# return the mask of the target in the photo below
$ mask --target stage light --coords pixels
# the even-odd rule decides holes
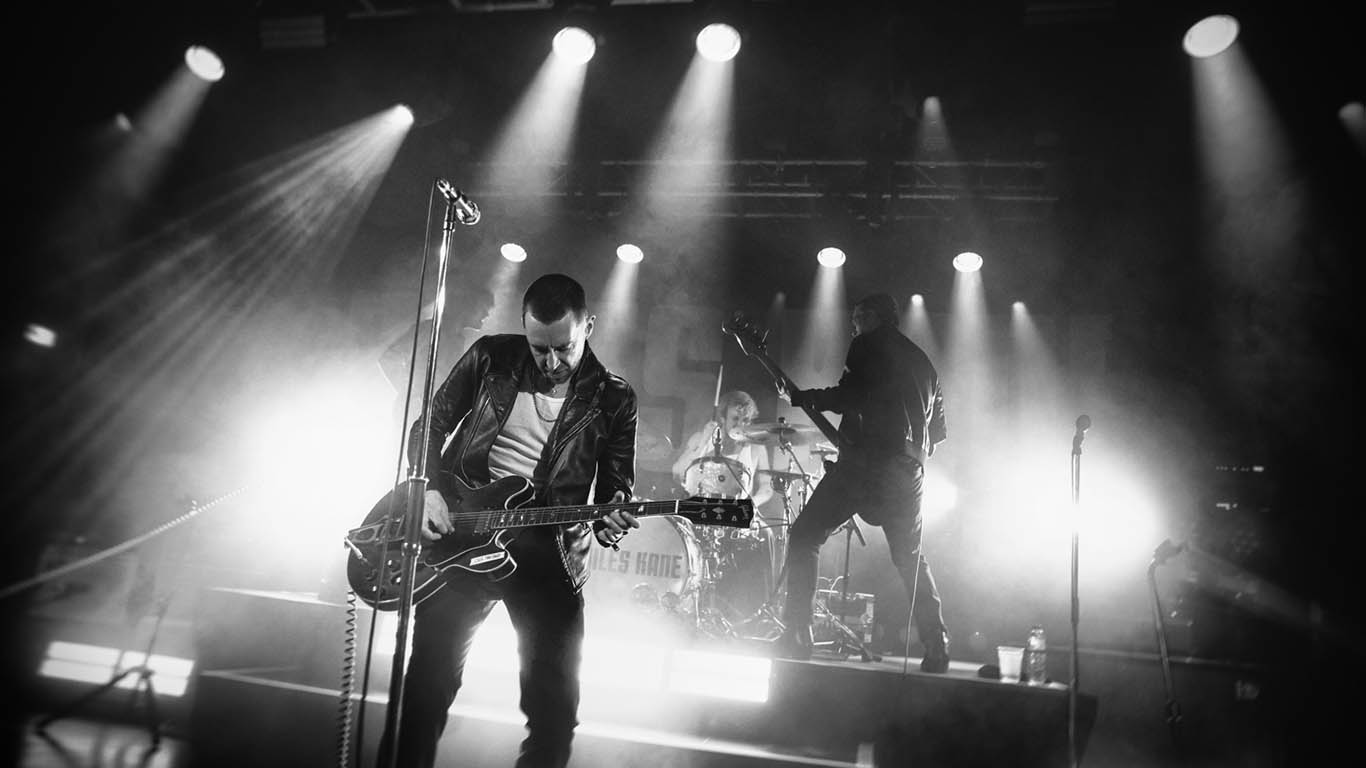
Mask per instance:
[[[185,53],[185,63],[195,75],[208,82],[216,82],[222,79],[225,73],[225,68],[220,58],[207,48],[200,46],[190,46]]]
[[[1366,154],[1366,105],[1359,101],[1354,101],[1343,105],[1339,110],[1338,117],[1344,129],[1362,152]]]
[[[983,260],[981,256],[974,252],[963,252],[955,256],[952,263],[955,269],[961,272],[974,272],[980,270],[983,264]]]
[[[833,269],[842,266],[846,260],[846,255],[841,249],[833,247],[821,248],[817,255],[817,259],[819,264],[824,267]]]
[[[1234,17],[1227,15],[1213,15],[1201,20],[1190,27],[1183,38],[1183,47],[1189,55],[1199,58],[1211,57],[1220,53],[1233,44],[1238,36],[1239,24]]]
[[[553,49],[557,55],[569,61],[581,64],[586,64],[593,58],[596,48],[596,43],[592,35],[581,27],[570,27],[562,28],[553,38]]]
[[[55,331],[45,326],[38,324],[29,324],[25,330],[24,336],[26,340],[35,345],[50,348],[56,346],[57,336]]]
[[[410,126],[414,123],[415,117],[414,113],[411,108],[404,104],[400,104],[395,107],[391,113],[391,119],[398,125],[404,127]]]
[[[913,294],[910,298],[911,304],[915,306],[919,307],[924,305],[924,297],[920,294]]]
[[[622,262],[632,264],[640,263],[643,259],[643,251],[636,245],[627,243],[619,246],[616,250],[617,256]]]
[[[706,59],[716,62],[723,62],[731,60],[737,55],[741,45],[740,33],[732,26],[722,23],[714,23],[706,26],[698,34],[696,40],[697,51]]]
[[[527,258],[527,252],[523,247],[515,243],[505,243],[500,248],[500,252],[503,258],[510,262],[517,263],[524,262]]]

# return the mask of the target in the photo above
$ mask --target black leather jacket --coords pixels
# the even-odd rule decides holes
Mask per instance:
[[[844,372],[837,387],[803,390],[792,395],[792,404],[843,414],[838,431],[842,442],[840,459],[907,454],[923,463],[925,459],[947,435],[944,402],[937,371],[923,350],[893,326],[882,325],[853,339],[848,350]]]
[[[569,394],[550,435],[532,479],[537,491],[534,507],[586,504],[592,487],[595,503],[608,503],[618,489],[629,499],[633,492],[637,410],[636,394],[626,381],[606,370],[587,346],[570,385]],[[416,462],[416,446],[427,445],[429,470],[438,467],[475,486],[490,482],[487,454],[509,415],[521,384],[530,382],[536,368],[525,335],[482,336],[462,356],[433,397],[431,429],[424,442],[420,436],[421,420],[413,425],[409,459]],[[510,548],[520,568],[547,568],[561,573],[577,591],[587,579],[587,554],[593,539],[589,524],[529,528],[520,532]],[[440,450],[453,430],[455,434],[444,451]]]

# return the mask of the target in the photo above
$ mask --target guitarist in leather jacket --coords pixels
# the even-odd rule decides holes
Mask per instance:
[[[819,550],[830,534],[858,513],[870,524],[883,527],[892,558],[913,601],[911,612],[925,650],[921,670],[939,673],[948,670],[948,638],[942,617],[940,597],[920,548],[922,528],[921,511],[925,460],[946,436],[944,402],[936,369],[923,350],[898,330],[899,315],[896,300],[886,294],[874,294],[859,301],[852,313],[854,332],[841,379],[835,387],[786,392],[780,384],[780,395],[795,406],[841,414],[839,460],[826,474],[791,528],[787,561],[787,594],[783,618],[786,629],[775,645],[779,657],[805,659],[812,654],[811,619]]]
[[[628,382],[606,370],[586,344],[596,320],[587,310],[583,287],[567,275],[548,274],[531,283],[522,300],[525,335],[491,335],[477,339],[458,361],[432,399],[430,434],[420,434],[421,420],[414,424],[409,446],[410,460],[416,463],[423,448],[428,451],[427,466],[456,475],[470,485],[482,485],[512,474],[532,480],[540,506],[584,504],[593,488],[595,504],[629,501],[633,490],[637,411],[636,395]],[[415,608],[411,658],[406,676],[396,768],[433,765],[450,706],[460,686],[464,666],[475,632],[498,600],[503,600],[519,639],[521,705],[529,728],[516,763],[517,767],[564,766],[569,759],[579,700],[579,670],[584,623],[582,587],[587,577],[586,557],[594,537],[606,547],[639,523],[627,511],[615,510],[595,523],[524,528],[508,546],[519,567],[501,582],[454,568],[445,571],[446,585]],[[438,488],[427,489],[423,537],[432,541],[453,532],[449,509]],[[389,755],[391,734],[385,733],[380,754]]]

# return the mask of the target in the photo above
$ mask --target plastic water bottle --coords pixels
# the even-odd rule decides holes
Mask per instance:
[[[861,618],[863,633],[863,641],[865,645],[872,644],[874,639],[875,619],[875,596],[870,594],[865,597],[865,603],[864,612]]]
[[[1025,659],[1025,677],[1029,685],[1044,685],[1047,681],[1046,652],[1046,639],[1044,630],[1041,625],[1034,625],[1030,630],[1026,644]]]

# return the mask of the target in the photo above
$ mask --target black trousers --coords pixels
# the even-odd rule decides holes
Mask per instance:
[[[528,734],[521,745],[516,768],[561,768],[568,763],[580,696],[579,679],[584,622],[582,594],[573,591],[562,575],[549,570],[538,573],[524,566],[500,583],[462,572],[448,575],[448,585],[421,603],[414,611],[411,655],[405,680],[396,768],[429,768],[435,765],[437,745],[447,723],[447,713],[461,685],[464,667],[476,632],[499,599],[504,601],[518,638],[520,666],[520,706],[527,719]],[[388,756],[391,734],[386,732],[381,742],[381,755]]]
[[[941,643],[944,631],[941,600],[926,561],[920,554],[922,527],[920,508],[923,495],[924,469],[920,463],[906,456],[841,458],[821,480],[789,531],[789,547],[787,557],[787,596],[782,619],[789,626],[803,627],[811,625],[820,549],[833,531],[857,513],[881,525],[886,536],[892,560],[901,575],[908,596],[915,594],[911,612],[922,642],[928,647]]]

